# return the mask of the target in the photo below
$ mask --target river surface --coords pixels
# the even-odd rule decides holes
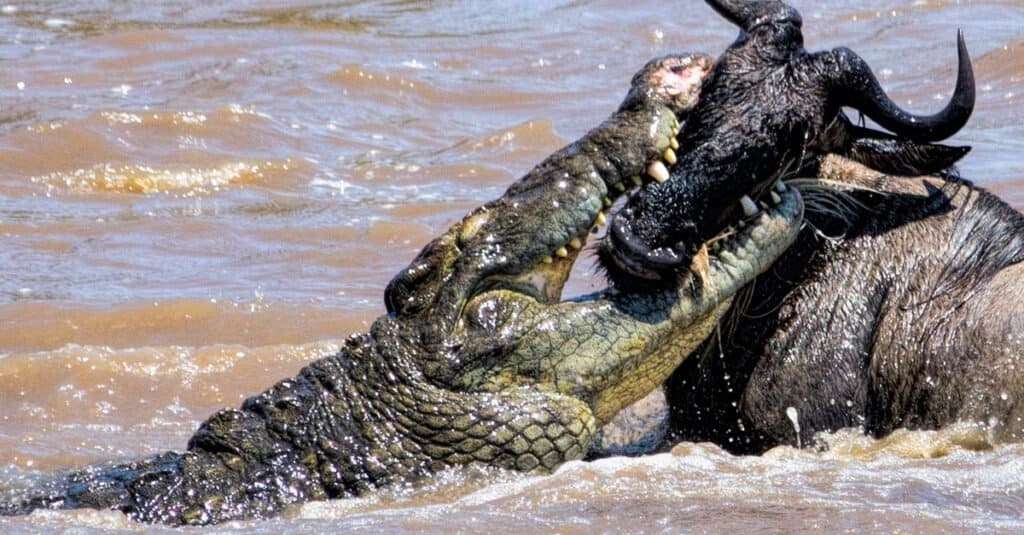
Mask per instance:
[[[719,53],[737,33],[701,1],[485,1],[139,0],[0,0],[0,478],[12,482],[69,466],[182,448],[198,422],[334,351],[349,333],[363,331],[383,310],[382,287],[424,244],[473,207],[501,194],[507,185],[551,152],[598,124],[619,102],[634,71],[652,56],[685,50]],[[306,504],[278,519],[187,531],[236,532],[560,532],[874,532],[905,533],[1024,532],[1024,446],[992,444],[976,429],[903,433],[879,442],[840,432],[827,453],[779,448],[762,457],[733,457],[710,445],[681,444],[669,453],[568,464],[552,476],[531,476],[470,469],[444,473],[416,488],[382,491],[365,498]],[[953,86],[956,28],[964,28],[980,88],[975,116],[951,142],[974,146],[960,170],[1020,209],[1024,204],[1024,4],[1018,0],[799,0],[809,50],[849,45],[869,61],[894,99],[911,110],[930,113],[942,107]],[[2,532],[146,531],[117,513],[74,511],[0,519]],[[604,285],[584,257],[567,291],[587,293]]]

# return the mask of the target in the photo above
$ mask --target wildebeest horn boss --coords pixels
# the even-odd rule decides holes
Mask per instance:
[[[966,123],[973,110],[975,95],[973,71],[962,35],[958,35],[959,68],[955,91],[945,109],[931,116],[918,116],[902,110],[886,95],[866,62],[848,48],[810,53],[803,47],[802,18],[795,9],[777,0],[706,0],[711,7],[741,29],[737,40],[722,54],[702,86],[699,102],[677,140],[683,150],[667,181],[649,184],[630,200],[614,219],[600,254],[611,277],[622,285],[647,280],[674,279],[674,274],[687,269],[705,241],[722,232],[741,207],[746,216],[755,216],[771,194],[770,187],[785,188],[779,181],[792,176],[814,176],[818,159],[826,153],[840,154],[890,174],[913,175],[938,171],[955,163],[969,148],[928,144],[952,136]],[[843,107],[855,108],[893,134],[853,125],[841,111]]]

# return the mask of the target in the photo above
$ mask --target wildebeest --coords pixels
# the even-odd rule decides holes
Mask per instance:
[[[895,107],[884,95],[867,65],[848,48],[810,54],[803,49],[800,14],[780,1],[707,1],[742,30],[739,37],[721,57],[701,90],[700,101],[678,140],[683,149],[668,181],[641,189],[613,222],[601,256],[611,275],[624,288],[643,278],[657,279],[691,264],[700,237],[719,232],[741,198],[747,212],[759,210],[751,197],[770,196],[780,178],[801,189],[808,199],[807,225],[797,243],[734,304],[717,332],[675,372],[666,385],[673,438],[713,441],[735,452],[759,452],[778,444],[808,445],[818,432],[856,426],[878,436],[898,428],[937,428],[957,421],[978,422],[997,440],[1024,440],[1024,315],[1020,304],[1024,294],[1024,216],[1000,200],[946,169],[968,150],[928,144],[954,134],[970,116],[974,98],[971,68],[962,37],[958,41],[960,65],[956,92],[945,109],[932,117],[913,117]],[[852,125],[840,111],[840,106],[852,106],[894,133],[890,136]],[[800,175],[818,179],[789,180]]]
[[[757,453],[779,444],[810,445],[816,433],[854,426],[879,437],[899,427],[932,429],[958,422],[979,423],[993,441],[1024,441],[1024,236],[1024,215],[990,193],[950,173],[913,178],[889,176],[840,157],[827,157],[820,167],[820,180],[796,181],[807,199],[807,226],[794,246],[738,298],[715,335],[685,361],[666,383],[671,435],[678,440],[713,441],[734,452]]]

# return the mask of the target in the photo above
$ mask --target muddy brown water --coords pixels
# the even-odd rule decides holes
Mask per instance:
[[[622,98],[631,73],[652,56],[683,50],[719,52],[736,33],[700,1],[614,1],[418,2],[31,0],[0,4],[0,468],[0,479],[13,483],[46,471],[107,459],[124,459],[182,447],[198,422],[220,407],[232,406],[334,349],[347,334],[364,330],[382,310],[382,287],[429,239],[474,206],[500,194],[509,183],[554,150],[600,122]],[[305,504],[279,519],[227,524],[215,532],[477,532],[519,529],[542,532],[1021,532],[1024,528],[1024,446],[990,444],[982,428],[901,434],[879,442],[840,432],[826,454],[781,448],[761,457],[733,457],[710,445],[680,444],[671,453],[567,465],[545,477],[468,469],[445,473],[414,488],[392,489],[359,499]],[[977,113],[953,142],[974,145],[961,171],[1019,207],[1024,206],[1024,5],[1016,0],[861,0],[793,1],[803,12],[809,49],[851,46],[870,62],[891,94],[908,109],[937,111],[952,90],[955,30],[963,27],[975,61],[979,88]],[[74,511],[0,519],[0,532],[147,531],[117,513]],[[584,258],[567,292],[578,294],[602,287]]]

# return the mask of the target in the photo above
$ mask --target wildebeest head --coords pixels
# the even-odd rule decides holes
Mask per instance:
[[[698,103],[678,137],[681,152],[667,182],[649,184],[632,197],[613,220],[600,254],[603,264],[616,281],[674,280],[674,274],[690,268],[701,244],[726,230],[728,224],[752,215],[772,200],[771,187],[798,173],[814,173],[814,160],[826,153],[834,151],[894,174],[913,174],[945,168],[963,156],[968,149],[929,144],[952,136],[965,124],[973,110],[975,91],[971,64],[962,35],[958,35],[959,67],[955,92],[945,108],[932,116],[918,116],[901,109],[886,95],[866,62],[847,47],[812,53],[804,49],[800,12],[778,0],[705,0],[717,12],[740,28],[740,35],[720,57],[702,86]],[[856,109],[893,134],[853,126],[840,111],[845,107]]]
[[[830,61],[840,69],[813,73],[821,77],[819,83],[831,86],[837,104],[859,110],[883,127],[899,136],[920,142],[936,142],[950,137],[965,125],[973,110],[975,95],[973,72],[962,34],[958,32],[958,77],[953,97],[943,110],[931,116],[918,116],[900,109],[884,92],[867,63],[849,48],[838,48],[829,52],[819,52],[813,56],[826,63]],[[715,11],[740,28],[740,36],[725,54],[753,52],[762,58],[777,58],[778,64],[808,53],[803,49],[802,18],[798,11],[779,0],[705,0]],[[773,67],[771,60],[763,62],[762,69]]]

